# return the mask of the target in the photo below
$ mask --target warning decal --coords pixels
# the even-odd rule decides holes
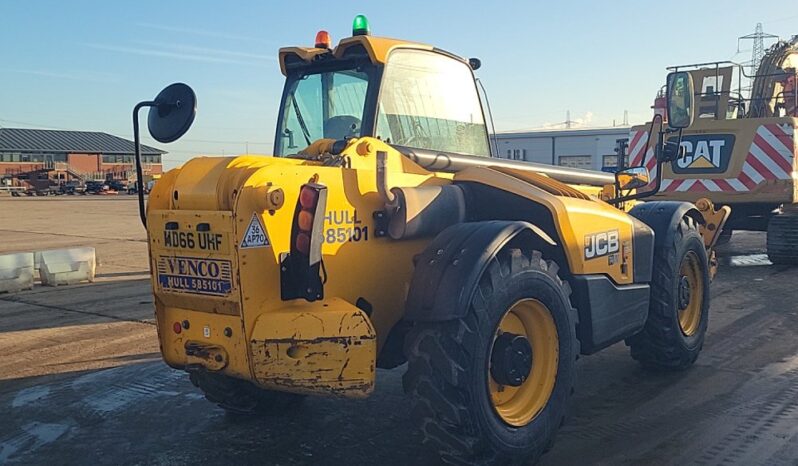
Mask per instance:
[[[254,214],[244,234],[244,237],[240,245],[240,248],[249,248],[266,247],[270,245],[265,229],[262,224],[258,214]]]

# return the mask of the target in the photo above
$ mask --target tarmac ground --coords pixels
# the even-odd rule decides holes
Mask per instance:
[[[161,361],[154,322],[145,233],[139,222],[134,196],[114,197],[0,198],[0,253],[74,246],[95,246],[99,263],[96,283],[52,288],[38,285],[31,291],[0,295],[0,378],[0,464],[116,465],[121,464],[172,465],[195,464],[438,464],[437,455],[424,446],[409,417],[409,404],[400,387],[404,365],[394,370],[378,370],[376,393],[366,400],[310,398],[295,412],[277,417],[245,419],[229,415],[205,399],[183,372],[170,369]],[[703,352],[694,367],[683,373],[658,373],[641,370],[622,342],[579,361],[577,389],[569,420],[560,431],[552,450],[543,457],[542,465],[798,465],[798,285],[798,269],[771,265],[766,258],[764,233],[736,232],[730,244],[718,248],[722,268],[712,285],[710,325]]]

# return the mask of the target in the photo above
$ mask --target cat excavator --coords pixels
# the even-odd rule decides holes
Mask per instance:
[[[770,261],[777,264],[798,265],[798,191],[796,167],[798,115],[798,35],[789,40],[779,41],[769,48],[753,74],[747,74],[745,66],[730,62],[713,62],[669,67],[669,71],[687,71],[695,83],[697,114],[692,124],[684,130],[680,144],[683,154],[664,166],[663,171],[655,176],[662,182],[655,199],[695,202],[706,197],[719,205],[732,207],[732,212],[721,235],[720,242],[729,241],[734,230],[767,231],[767,251]],[[641,165],[656,170],[654,151],[658,137],[657,128],[667,125],[664,94],[660,92],[654,104],[655,115],[651,122],[631,128],[628,144],[630,166]],[[672,135],[664,134],[665,139],[672,140]]]

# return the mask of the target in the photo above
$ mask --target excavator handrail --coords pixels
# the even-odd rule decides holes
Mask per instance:
[[[736,118],[749,118],[750,108],[746,108],[745,104],[755,105],[776,105],[780,102],[786,102],[787,97],[795,100],[795,106],[798,106],[798,95],[792,94],[788,95],[782,92],[769,97],[745,96],[742,84],[742,77],[750,79],[753,86],[753,80],[774,77],[783,77],[791,75],[786,69],[780,69],[776,72],[747,74],[745,70],[746,66],[735,62],[726,60],[722,61],[709,62],[689,64],[666,67],[666,70],[674,72],[678,71],[705,70],[714,68],[717,77],[721,68],[736,68],[738,75],[736,89],[723,90],[715,89],[710,92],[695,92],[695,96],[699,98],[714,98],[718,100],[722,97],[727,97],[732,105],[738,108],[742,115]],[[792,74],[798,78],[798,69]]]
[[[682,70],[685,68],[690,68],[709,67],[711,64],[718,68],[718,65],[729,65],[742,67],[743,65],[739,63],[731,61],[716,61],[714,62],[710,62],[690,64],[670,66],[665,68],[668,71],[677,71]]]

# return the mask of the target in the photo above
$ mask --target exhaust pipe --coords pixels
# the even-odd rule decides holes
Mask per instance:
[[[387,154],[383,151],[377,151],[377,190],[383,200],[387,217],[387,235],[395,240],[410,239],[436,235],[449,226],[466,221],[466,204],[464,188],[456,185],[435,185],[411,187],[399,187],[389,188],[386,171],[386,164]]]

